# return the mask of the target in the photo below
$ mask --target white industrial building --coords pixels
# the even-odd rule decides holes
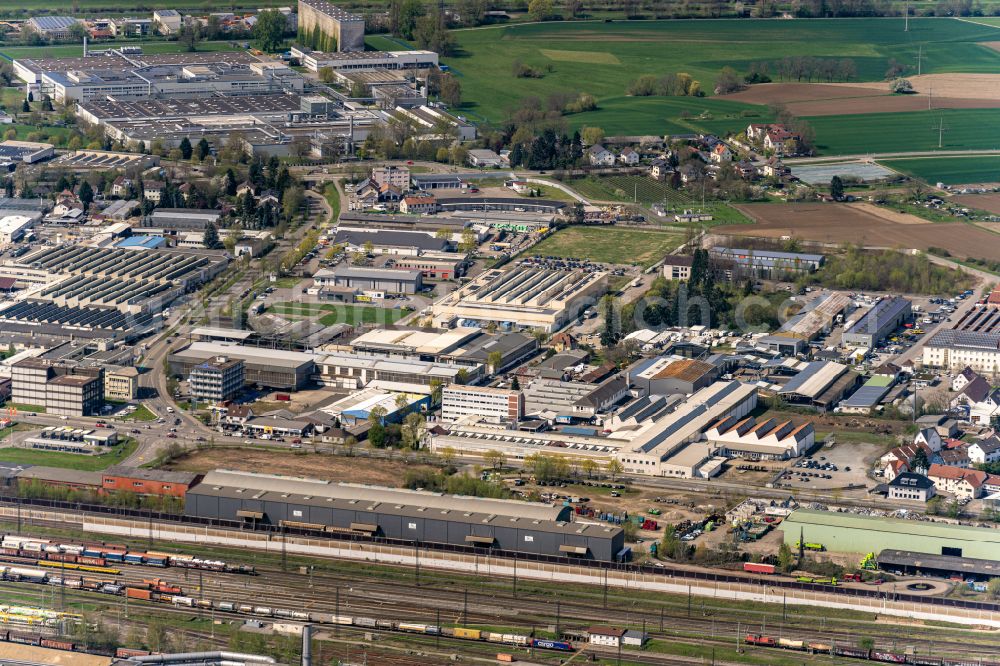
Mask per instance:
[[[922,360],[924,366],[960,371],[968,366],[979,373],[993,373],[1000,365],[1000,333],[993,332],[987,333],[957,330],[944,330],[934,334],[924,346]]]
[[[469,417],[481,418],[493,423],[516,422],[524,416],[524,396],[519,390],[451,384],[442,390],[442,420],[453,421]]]
[[[497,323],[503,328],[540,329],[547,333],[556,331],[597,303],[607,290],[607,272],[566,271],[523,268],[515,270],[488,270],[463,287],[448,294],[434,304],[432,309],[434,325],[447,328],[457,325],[485,326],[490,323]]]
[[[24,237],[26,232],[32,229],[37,222],[42,219],[42,214],[37,212],[25,211],[12,211],[6,214],[0,210],[0,248],[19,241]]]
[[[706,430],[726,418],[744,419],[757,405],[757,387],[735,381],[715,383],[684,400],[682,396],[640,398],[601,417],[602,428],[539,429],[519,430],[508,424],[493,423],[484,417],[466,417],[450,426],[447,432],[432,436],[432,450],[450,448],[466,454],[483,456],[487,451],[500,450],[511,460],[521,460],[537,454],[566,458],[577,463],[589,459],[603,465],[613,459],[622,462],[625,473],[683,478],[707,478],[717,473],[725,459],[718,446],[706,440]]]

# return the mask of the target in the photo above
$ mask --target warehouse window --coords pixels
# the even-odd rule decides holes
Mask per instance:
[[[524,537],[524,541],[527,542],[533,542],[533,536],[529,535],[525,535]]]
[[[408,523],[408,528],[412,530],[418,529],[417,528],[417,524],[412,522]]]

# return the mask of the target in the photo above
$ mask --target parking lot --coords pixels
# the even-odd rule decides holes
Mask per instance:
[[[827,490],[865,487],[872,482],[867,477],[867,470],[873,460],[883,452],[885,444],[876,441],[866,442],[863,435],[853,433],[849,441],[837,441],[837,435],[833,436],[835,444],[821,446],[810,455],[788,463],[781,475],[775,482],[775,486],[800,489]],[[843,434],[840,438],[847,439],[849,435]]]

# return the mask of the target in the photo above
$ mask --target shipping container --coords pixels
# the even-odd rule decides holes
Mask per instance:
[[[496,660],[500,662],[507,663],[511,663],[515,661],[515,657],[508,653],[498,653],[496,656]]]
[[[150,600],[152,593],[147,589],[142,589],[130,587],[125,590],[127,598],[146,600]]]
[[[330,621],[332,624],[343,625],[350,625],[354,624],[352,617],[348,616],[342,616],[334,615],[330,617]]]
[[[78,558],[77,563],[82,564],[96,566],[106,566],[106,561],[103,557],[97,556],[83,555]]]
[[[457,627],[453,629],[453,635],[457,638],[461,638],[479,640],[482,632],[477,629],[470,629]]]
[[[354,618],[354,624],[358,626],[369,628],[377,628],[377,621],[372,618],[362,617]]]
[[[754,563],[746,562],[743,566],[744,571],[748,572],[764,574],[775,574],[775,566],[770,564]]]

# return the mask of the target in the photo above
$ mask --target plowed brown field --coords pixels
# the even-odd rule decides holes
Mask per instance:
[[[786,236],[829,244],[856,243],[871,247],[926,249],[933,246],[944,248],[957,257],[1000,258],[1000,236],[982,228],[960,222],[950,223],[928,223],[912,216],[896,213],[890,215],[874,214],[864,205],[824,203],[794,203],[790,204],[746,204],[735,206],[753,220],[755,224],[720,226],[713,229],[715,233],[736,236],[775,238]]]
[[[928,94],[933,108],[1000,108],[1000,75],[954,74],[940,75],[936,74],[911,77],[916,93],[911,95],[893,95],[888,93],[888,84],[884,82],[847,84],[795,83],[759,84],[724,98],[729,100],[762,105],[781,104],[797,116],[813,116],[918,111],[928,109]]]

